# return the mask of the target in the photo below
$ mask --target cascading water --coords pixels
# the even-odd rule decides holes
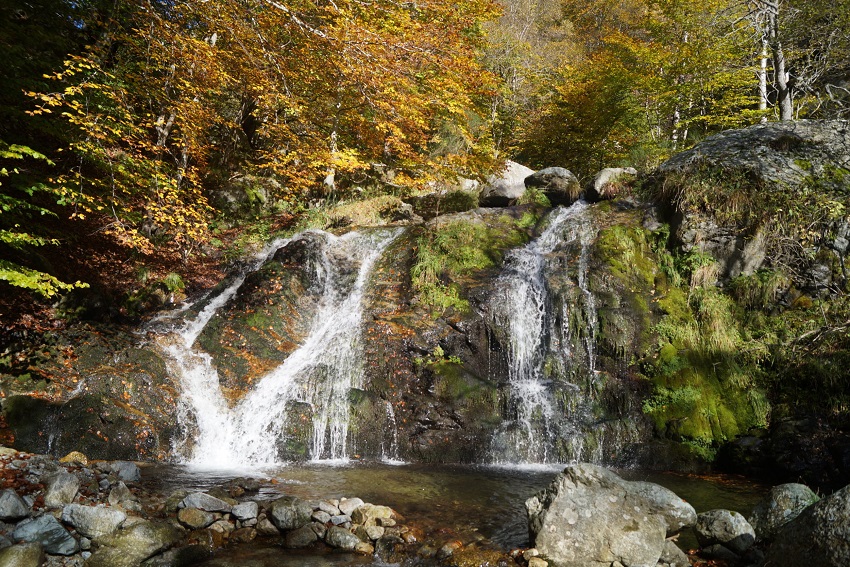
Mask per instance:
[[[565,434],[564,428],[570,429],[569,418],[560,421],[560,416],[572,410],[563,396],[556,396],[546,367],[552,357],[561,358],[568,366],[576,357],[574,340],[569,325],[570,313],[564,313],[559,317],[554,313],[547,276],[554,269],[549,258],[558,248],[576,244],[580,247],[577,284],[582,293],[583,316],[587,329],[579,346],[584,346],[587,368],[592,377],[594,371],[596,320],[594,298],[587,285],[588,258],[590,246],[595,234],[585,203],[579,202],[568,208],[560,208],[552,214],[547,228],[539,237],[524,247],[513,251],[507,256],[504,270],[497,283],[497,292],[490,301],[493,325],[505,334],[508,368],[507,417],[494,437],[491,449],[492,459],[497,463],[547,463],[557,459],[554,439],[560,439],[568,444],[580,443],[580,436]],[[568,383],[560,385],[561,391],[579,392],[579,386]],[[563,309],[582,309],[581,305],[571,304]],[[569,453],[581,454],[581,447],[575,446]]]
[[[311,459],[346,459],[349,422],[349,390],[361,386],[363,376],[361,346],[362,300],[374,263],[400,230],[385,230],[366,233],[352,232],[340,237],[322,232],[311,232],[310,236],[322,240],[319,257],[313,262],[316,285],[320,291],[319,305],[306,340],[276,368],[261,378],[255,387],[231,408],[219,386],[219,377],[209,355],[194,349],[194,343],[215,312],[232,298],[246,277],[241,276],[208,304],[194,320],[189,322],[165,348],[183,387],[179,420],[193,435],[191,454],[186,456],[188,463],[209,467],[266,466],[278,463],[278,444],[287,421],[288,406],[294,402],[308,405],[312,414],[312,442],[309,448]],[[254,268],[259,267],[275,249],[260,257]]]

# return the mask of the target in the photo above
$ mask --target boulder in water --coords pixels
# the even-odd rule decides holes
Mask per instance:
[[[755,532],[757,541],[771,541],[783,526],[798,516],[804,509],[818,501],[819,497],[808,487],[802,484],[794,483],[789,483],[773,487],[765,498],[755,506],[748,520]]]
[[[338,526],[332,526],[326,531],[325,541],[329,546],[349,551],[355,550],[358,544],[362,543],[359,538],[348,530]]]
[[[580,198],[581,188],[578,180],[572,172],[562,167],[549,167],[531,174],[524,179],[524,183],[527,188],[535,187],[541,189],[553,206],[570,206]]]
[[[535,171],[531,169],[513,161],[507,161],[505,170],[501,175],[491,177],[479,194],[479,204],[484,207],[506,207],[516,202],[525,192],[526,187],[524,180]]]
[[[78,533],[86,537],[96,540],[102,537],[113,533],[123,524],[127,517],[123,511],[117,509],[100,506],[87,506],[79,504],[70,504],[64,507],[62,514],[62,521],[74,527]]]
[[[102,539],[100,548],[91,556],[86,567],[136,567],[143,561],[175,545],[180,539],[180,530],[168,522],[154,521],[143,521]]]
[[[199,492],[187,495],[181,502],[180,506],[184,508],[195,508],[209,512],[218,512],[229,513],[232,509],[232,505],[225,501],[205,493]]]
[[[313,510],[311,506],[305,502],[293,496],[285,496],[276,500],[271,503],[268,512],[271,519],[275,526],[282,531],[298,529],[310,522],[311,517]]]
[[[755,542],[755,531],[740,513],[723,509],[716,509],[698,515],[695,531],[697,539],[701,546],[708,547],[719,544],[739,555],[744,554]]]

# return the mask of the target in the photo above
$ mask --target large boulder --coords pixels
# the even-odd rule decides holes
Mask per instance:
[[[649,490],[645,483],[630,482],[603,468],[588,463],[568,467],[556,477],[549,487],[526,501],[532,543],[553,567],[608,567],[616,561],[626,567],[655,566],[663,552],[668,531],[674,531],[690,514],[665,510],[664,501],[676,501],[675,495],[669,496],[662,491]],[[675,507],[683,508],[684,503],[675,502]]]
[[[70,503],[73,501],[80,487],[80,481],[78,477],[63,470],[61,470],[47,478],[44,500],[47,507],[60,507]]]
[[[106,537],[101,542],[101,546],[92,556],[87,563],[87,567],[136,567],[143,561],[174,546],[181,538],[181,531],[170,523],[162,521],[142,521],[128,528]]]
[[[524,183],[527,188],[540,188],[553,206],[570,206],[580,198],[581,188],[577,178],[571,171],[561,167],[549,167],[531,174],[524,179]]]
[[[268,513],[272,521],[277,528],[282,531],[297,529],[309,523],[313,510],[310,505],[296,497],[290,496],[284,496],[272,502],[269,507]]]
[[[5,489],[0,494],[0,521],[18,520],[29,516],[30,509],[24,500],[13,490],[9,489]]]
[[[765,498],[760,501],[754,508],[748,520],[755,532],[757,541],[771,541],[783,526],[798,516],[806,508],[819,500],[819,496],[808,487],[802,484],[794,483],[789,483],[773,487]]]
[[[52,515],[46,514],[35,519],[22,522],[16,527],[12,535],[14,540],[21,542],[40,543],[46,552],[53,555],[71,555],[79,551],[79,543]]]
[[[62,514],[62,521],[74,527],[78,533],[86,537],[96,540],[113,533],[123,524],[127,517],[125,513],[119,509],[100,506],[87,506],[79,504],[70,504],[64,507]]]
[[[717,509],[699,514],[695,528],[697,539],[702,547],[710,547],[719,544],[739,555],[744,554],[755,542],[755,531],[740,513],[723,509]]]
[[[637,170],[631,167],[625,168],[605,168],[599,171],[591,182],[587,185],[584,195],[585,200],[592,203],[615,198],[620,194],[625,183],[633,179],[637,174]]]
[[[16,545],[0,550],[0,567],[41,567],[44,563],[44,551],[40,543],[25,543]]]
[[[514,161],[507,161],[505,171],[500,175],[491,177],[481,191],[479,195],[479,204],[484,207],[503,207],[511,205],[525,193],[526,185],[523,181],[535,171]]]
[[[802,565],[810,565],[820,567],[845,567],[850,564],[850,485],[829,496],[824,498],[805,509],[802,513],[779,530],[774,542],[768,550],[764,564],[773,567],[798,567]]]

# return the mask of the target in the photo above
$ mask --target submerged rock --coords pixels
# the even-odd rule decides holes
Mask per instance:
[[[63,470],[49,477],[47,480],[44,500],[47,507],[60,507],[72,503],[80,487],[80,481],[78,477]]]

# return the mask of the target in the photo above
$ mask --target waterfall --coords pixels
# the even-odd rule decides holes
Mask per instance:
[[[319,255],[311,265],[321,298],[307,337],[279,366],[260,378],[255,387],[231,408],[219,387],[219,378],[210,356],[197,350],[194,343],[214,314],[236,294],[247,275],[241,276],[208,303],[195,319],[186,323],[164,347],[172,362],[172,369],[179,377],[182,388],[178,420],[193,436],[191,452],[185,459],[192,464],[209,467],[257,466],[275,465],[279,460],[278,448],[284,428],[288,425],[288,409],[292,403],[305,404],[310,410],[312,425],[312,439],[308,450],[313,460],[344,459],[348,457],[349,391],[362,385],[363,376],[361,344],[362,301],[373,266],[384,250],[401,231],[397,229],[364,233],[352,232],[340,237],[315,230],[300,237],[322,240]],[[256,270],[280,246],[276,246],[262,254],[252,267]]]
[[[585,203],[579,202],[568,208],[559,208],[552,215],[544,232],[529,244],[508,254],[495,294],[490,301],[493,325],[504,334],[508,372],[506,419],[494,436],[491,448],[492,460],[497,463],[548,463],[559,458],[553,440],[562,438],[571,453],[582,453],[581,440],[568,414],[574,402],[557,398],[546,368],[548,358],[555,357],[569,365],[576,364],[575,341],[569,329],[569,313],[562,314],[563,328],[557,328],[547,276],[555,269],[550,258],[556,251],[570,245],[579,245],[577,285],[582,294],[582,305],[565,305],[564,309],[583,309],[582,316],[588,326],[581,344],[591,380],[595,362],[595,338],[597,321],[593,296],[587,285],[587,274],[590,245],[595,235]],[[560,385],[561,391],[573,391],[577,397],[580,386],[568,383]]]

